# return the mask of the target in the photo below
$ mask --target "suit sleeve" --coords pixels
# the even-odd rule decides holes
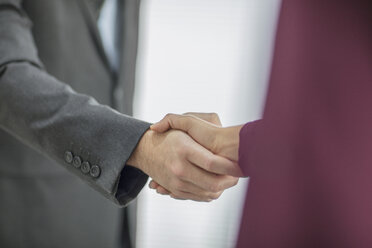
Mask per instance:
[[[31,147],[48,157],[54,160],[71,172],[79,177],[116,204],[124,206],[134,199],[147,181],[147,175],[136,169],[125,164],[145,131],[149,128],[149,123],[143,122],[122,114],[106,106],[99,104],[96,100],[89,96],[77,93],[66,84],[59,81],[45,71],[37,53],[31,31],[31,22],[22,9],[22,0],[0,0],[0,127]]]

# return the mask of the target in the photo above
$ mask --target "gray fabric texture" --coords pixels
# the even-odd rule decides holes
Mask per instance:
[[[0,0],[0,189],[0,247],[73,247],[130,247],[130,241],[126,238],[122,244],[123,237],[129,237],[126,216],[118,206],[126,206],[135,198],[147,181],[147,175],[125,164],[145,131],[149,128],[149,123],[131,118],[137,45],[139,1],[133,0],[122,1],[123,25],[120,32],[122,42],[121,53],[121,68],[115,75],[108,65],[96,26],[96,18],[103,1],[87,0]],[[66,151],[93,165],[98,165],[101,170],[98,179],[66,162],[65,157]]]

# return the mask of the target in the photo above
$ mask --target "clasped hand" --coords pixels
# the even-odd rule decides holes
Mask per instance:
[[[211,201],[218,198],[224,190],[237,184],[238,180],[242,173],[237,163],[238,157],[239,133],[241,126],[225,128],[222,128],[219,118],[216,114],[210,114],[188,113],[190,114],[180,115],[169,114],[159,122],[151,126],[151,129],[145,133],[138,146],[126,164],[136,167],[140,169],[151,177],[150,188],[156,189],[158,193],[169,195],[176,199],[188,199],[198,201]]]

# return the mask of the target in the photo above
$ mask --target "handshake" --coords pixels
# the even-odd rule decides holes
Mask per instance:
[[[168,114],[159,122],[155,124],[144,134],[137,147],[127,162],[128,165],[138,168],[151,177],[150,188],[155,189],[158,193],[171,196],[172,198],[185,200],[187,199],[208,202],[218,198],[222,193],[226,189],[236,185],[239,177],[243,176],[238,163],[239,133],[242,126],[229,127],[225,128],[221,127],[220,119],[217,114],[193,113],[188,113],[183,115]]]

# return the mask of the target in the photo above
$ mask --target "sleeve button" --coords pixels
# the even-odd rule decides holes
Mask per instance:
[[[77,168],[79,168],[80,167],[82,162],[80,157],[79,156],[75,156],[73,159],[73,166]]]
[[[94,178],[98,178],[100,176],[101,170],[99,166],[95,165],[93,165],[90,170],[90,175]]]
[[[81,166],[81,171],[85,174],[89,173],[89,172],[91,168],[89,162],[83,162]]]
[[[66,163],[71,164],[73,160],[73,155],[70,151],[66,151],[64,157]]]

